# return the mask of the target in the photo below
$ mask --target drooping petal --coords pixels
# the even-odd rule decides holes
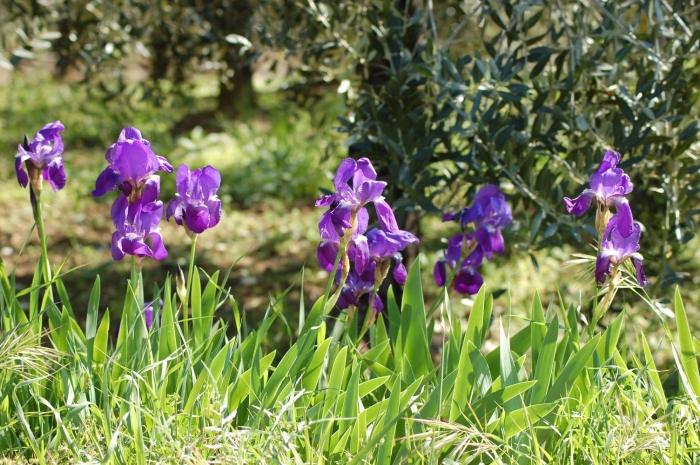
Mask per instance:
[[[496,229],[496,230],[492,232],[490,236],[491,242],[491,250],[499,255],[503,255],[505,249],[505,245],[503,237],[500,229]]]
[[[158,196],[160,192],[160,177],[152,175],[148,177],[142,188],[141,200],[143,204],[150,203],[156,201]]]
[[[122,181],[120,173],[114,169],[114,167],[110,165],[101,172],[96,181],[95,188],[91,194],[95,197],[99,197],[105,194],[109,191],[113,191]]]
[[[616,207],[616,214],[609,220],[613,223],[613,227],[617,228],[622,236],[627,237],[631,235],[634,229],[634,222],[630,205],[626,198],[621,198],[615,203]]]
[[[173,169],[172,165],[168,162],[166,158],[162,156],[156,155],[157,163],[158,161],[159,170],[165,171],[167,173],[172,173],[174,169]]]
[[[160,232],[153,232],[150,237],[151,237],[153,249],[153,257],[157,260],[161,260],[169,255],[164,246]]]
[[[481,226],[475,230],[475,236],[478,242],[484,253],[489,260],[491,259],[494,251],[492,237],[493,233],[485,226]]]
[[[48,180],[54,191],[60,190],[64,188],[67,180],[64,166],[63,162],[61,158],[58,158],[53,161],[47,164],[43,171],[43,176],[45,180]]]
[[[605,282],[606,276],[610,274],[612,265],[611,260],[611,255],[604,251],[599,255],[598,255],[596,260],[595,277],[597,282],[601,284]]]
[[[317,251],[317,259],[320,267],[326,271],[332,271],[339,251],[337,244],[333,242],[324,240],[319,245]]]
[[[481,247],[476,247],[465,259],[460,266],[460,268],[471,268],[475,269],[481,265],[484,257],[484,253]]]
[[[464,235],[460,233],[460,234],[454,236],[448,241],[448,245],[445,254],[445,258],[450,265],[450,266],[454,268],[461,257],[463,240],[464,240]]]
[[[364,181],[360,186],[356,188],[356,196],[358,203],[362,206],[366,204],[371,201],[375,201],[381,197],[383,191],[387,184],[386,182],[376,181]]]
[[[18,182],[21,186],[26,188],[29,180],[26,172],[23,166],[23,159],[20,155],[15,158],[15,166]]]
[[[368,227],[369,219],[369,213],[366,208],[362,208],[356,213],[357,227],[355,233],[358,234],[362,234],[366,233]]]
[[[384,305],[379,295],[377,295],[379,294],[375,295],[374,300],[372,304],[372,308],[375,312],[377,315],[381,313],[384,308]]]
[[[367,238],[363,235],[358,235],[354,237],[353,242],[355,249],[354,259],[355,267],[357,273],[362,274],[367,266],[370,260],[370,252]]]
[[[434,269],[434,279],[436,283],[439,287],[443,287],[447,281],[447,267],[448,263],[445,259],[441,259],[436,262]]]
[[[210,219],[208,229],[212,228],[218,224],[220,220],[222,215],[221,200],[217,198],[215,198],[207,201],[207,207],[209,210]]]
[[[177,196],[169,202],[166,212],[166,219],[168,220],[173,217],[178,225],[182,225],[182,218],[183,212],[185,205],[184,201],[181,197]]]
[[[394,214],[392,209],[389,205],[383,198],[374,201],[375,208],[379,222],[382,228],[387,232],[395,232],[400,231]]]
[[[567,197],[563,199],[566,205],[567,211],[577,216],[581,216],[590,206],[592,198],[595,194],[592,190],[586,189],[580,196],[574,199],[571,199]]]
[[[407,279],[407,270],[405,266],[402,261],[402,258],[400,254],[397,254],[395,266],[393,272],[393,276],[396,281],[399,285],[404,285]]]
[[[322,215],[318,225],[320,237],[323,239],[335,242],[339,242],[340,238],[336,227],[333,222],[332,211],[328,210]]]
[[[111,210],[111,216],[114,225],[117,230],[123,233],[127,217],[128,209],[128,198],[123,195],[119,195],[113,204]]]
[[[326,194],[322,195],[316,200],[315,205],[317,207],[324,207],[332,205],[332,203],[338,200],[336,194]]]
[[[201,204],[199,205],[187,205],[185,212],[185,222],[189,230],[197,234],[204,232],[207,228],[210,220],[209,211],[206,205]]]
[[[648,279],[647,279],[642,266],[643,258],[640,254],[633,254],[632,259],[636,273],[636,278],[640,286],[644,287],[648,283]]]
[[[121,241],[122,237],[120,233],[115,231],[112,236],[112,243],[111,248],[112,256],[115,261],[119,261],[123,259],[125,255],[121,245]]]
[[[454,287],[455,291],[461,294],[466,294],[473,295],[477,293],[483,284],[483,278],[476,270],[469,268],[461,268],[458,271],[454,281]]]

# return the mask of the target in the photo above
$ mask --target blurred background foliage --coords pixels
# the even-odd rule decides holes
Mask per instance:
[[[636,187],[630,198],[635,216],[644,226],[642,249],[655,295],[665,296],[671,283],[697,284],[696,233],[698,181],[698,126],[700,3],[696,0],[631,0],[624,2],[597,0],[337,0],[182,0],[14,0],[0,6],[0,64],[13,78],[2,90],[6,97],[0,109],[0,142],[10,153],[20,134],[40,127],[44,115],[57,113],[71,130],[66,132],[67,144],[90,151],[94,171],[102,162],[96,157],[126,123],[139,126],[156,148],[181,162],[202,163],[215,159],[224,173],[223,200],[241,209],[286,211],[295,205],[310,205],[341,156],[370,157],[392,189],[387,192],[403,226],[421,235],[428,258],[435,258],[450,227],[438,225],[435,213],[460,210],[483,183],[498,183],[515,207],[515,221],[505,234],[514,262],[529,258],[532,271],[568,244],[583,252],[595,236],[592,213],[579,219],[566,213],[561,197],[579,195],[607,148],[619,151]],[[312,244],[300,248],[313,263]],[[497,280],[491,287],[508,287],[506,282]],[[87,185],[97,170],[84,177]]]

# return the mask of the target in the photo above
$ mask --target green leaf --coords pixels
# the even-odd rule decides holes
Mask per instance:
[[[465,413],[467,417],[475,421],[484,420],[483,423],[487,421],[495,409],[502,406],[511,399],[525,392],[537,383],[535,381],[527,381],[514,384],[490,393],[473,403],[470,407],[470,411]],[[457,421],[466,425],[470,422],[465,422],[461,416]]]
[[[421,284],[420,265],[420,257],[417,257],[411,267],[405,286],[401,310],[401,340],[403,357],[408,360],[416,378],[426,375],[433,370],[432,360],[429,349],[429,344],[427,335],[424,302]]]
[[[308,365],[302,378],[302,387],[308,391],[313,391],[317,386],[323,365],[327,355],[328,349],[333,338],[327,338],[316,350]]]
[[[640,331],[640,334],[643,347],[646,366],[646,371],[654,385],[654,392],[659,401],[659,405],[667,405],[667,401],[659,375],[650,349],[647,340],[642,331]]]
[[[533,379],[537,381],[537,383],[530,392],[529,404],[538,404],[544,402],[555,365],[555,359],[559,326],[558,325],[558,318],[555,314],[553,320],[548,326],[547,331],[540,346],[539,356],[535,366]]]
[[[538,292],[536,290],[535,293],[532,304],[532,319],[530,327],[531,331],[532,359],[532,365],[533,367],[537,365],[539,354],[547,329],[546,322],[542,305]]]
[[[592,356],[600,340],[601,335],[599,334],[586,343],[580,351],[573,355],[554,382],[545,399],[547,403],[552,402],[561,398],[567,396],[573,384]]]
[[[500,426],[502,432],[501,439],[508,440],[513,436],[527,429],[542,419],[557,407],[558,403],[548,403],[535,405],[522,408],[509,413],[503,413],[499,422],[495,422],[489,426],[489,432],[493,432],[496,426]]]
[[[690,328],[681,296],[679,287],[677,285],[674,298],[677,327],[681,356],[681,363],[689,384],[692,389],[695,396],[700,396],[700,372],[698,369],[697,355],[695,351]]]
[[[107,309],[97,330],[94,340],[92,356],[93,363],[98,364],[103,364],[107,353],[107,348],[109,337],[110,316],[109,309]]]

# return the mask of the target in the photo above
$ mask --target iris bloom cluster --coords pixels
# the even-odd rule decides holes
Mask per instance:
[[[93,196],[98,197],[118,188],[120,194],[113,205],[111,214],[115,229],[112,240],[112,255],[115,260],[120,260],[127,254],[142,258],[149,257],[161,260],[168,255],[163,243],[159,225],[163,212],[163,202],[157,199],[160,193],[160,178],[156,173],[160,171],[172,172],[173,168],[164,157],[156,155],[151,148],[148,140],[144,139],[137,128],[128,127],[123,129],[116,143],[108,148],[105,157],[109,164],[97,178]],[[178,169],[176,179],[179,194],[168,204],[167,217],[174,217],[177,223],[186,227],[189,232],[198,234],[218,223],[221,216],[221,203],[216,195],[221,179],[219,172],[211,166],[191,172],[186,164]],[[150,245],[146,242],[150,238]]]
[[[625,195],[632,192],[633,186],[628,175],[621,169],[616,167],[621,157],[619,153],[609,150],[605,152],[603,161],[597,171],[591,175],[590,187],[575,199],[564,198],[567,210],[580,217],[588,209],[594,198],[597,204],[596,227],[600,236],[599,253],[596,260],[595,278],[598,283],[604,283],[607,276],[611,276],[611,284],[616,279],[618,267],[626,260],[631,259],[635,268],[636,279],[641,287],[648,283],[642,265],[643,256],[638,252],[641,229],[640,224],[633,220],[632,212]],[[614,206],[615,214],[610,209]]]
[[[363,294],[375,293],[371,306],[378,314],[384,307],[376,292],[394,263],[393,277],[403,286],[408,276],[400,254],[409,244],[419,242],[414,234],[399,229],[393,211],[382,195],[387,183],[376,180],[377,174],[368,158],[357,159],[347,158],[341,162],[334,179],[335,192],[320,197],[316,203],[316,207],[329,207],[319,221],[319,232],[322,239],[317,251],[318,264],[326,271],[332,271],[337,257],[341,254],[341,265],[336,280],[341,289],[338,304],[340,308],[357,307]],[[366,207],[370,202],[374,205],[380,227],[368,231],[369,213]]]
[[[115,260],[120,260],[127,254],[139,257],[149,257],[160,260],[169,255],[163,244],[159,223],[162,216],[163,202],[158,199],[160,191],[160,177],[154,174],[158,171],[172,172],[173,168],[164,157],[157,156],[151,149],[149,141],[143,138],[139,130],[133,127],[127,127],[122,130],[116,143],[108,148],[105,157],[109,164],[97,178],[93,196],[98,197],[118,188],[120,193],[111,210],[111,216],[116,230],[112,238],[112,255]],[[150,237],[152,246],[145,241]]]
[[[512,211],[504,196],[496,185],[486,184],[475,195],[473,205],[453,214],[445,214],[442,221],[459,221],[463,232],[450,238],[443,257],[436,264],[434,268],[434,278],[438,286],[445,286],[448,282],[449,272],[457,269],[453,283],[454,290],[461,294],[476,294],[483,284],[483,279],[477,269],[482,263],[484,258],[491,259],[494,252],[500,255],[504,252],[505,245],[501,229],[512,222]],[[468,232],[468,225],[474,223],[473,232]]]
[[[24,142],[18,146],[18,153],[15,159],[15,169],[19,184],[25,188],[30,181],[36,194],[40,193],[42,188],[42,180],[47,180],[55,191],[62,189],[66,183],[66,176],[62,156],[64,145],[60,133],[66,129],[60,120],[47,124],[37,133],[30,142],[26,136]]]

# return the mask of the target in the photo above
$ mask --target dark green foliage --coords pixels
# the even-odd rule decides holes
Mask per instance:
[[[352,81],[348,94],[348,117],[341,120],[341,130],[348,133],[352,156],[369,156],[396,188],[392,205],[403,211],[454,211],[463,206],[479,186],[486,182],[499,183],[508,190],[520,213],[510,234],[517,237],[520,250],[529,251],[566,242],[588,240],[595,232],[592,225],[593,214],[577,219],[566,212],[561,197],[580,195],[607,148],[619,151],[636,187],[632,197],[634,214],[646,227],[642,246],[647,256],[666,260],[694,235],[698,166],[694,147],[699,131],[694,115],[700,72],[697,62],[698,32],[691,32],[698,19],[689,0],[666,5],[658,2],[536,2],[518,0],[506,2],[482,1],[468,7],[437,1],[434,10],[420,8],[422,2],[369,2],[328,9],[328,15],[345,15],[328,21],[327,36],[334,37],[335,26],[353,39],[351,54],[339,41],[317,50],[316,56],[303,55],[311,68],[323,62],[343,63],[355,73],[339,77]],[[665,278],[673,281],[674,275],[667,266]],[[349,57],[354,58],[354,66],[346,64]]]

